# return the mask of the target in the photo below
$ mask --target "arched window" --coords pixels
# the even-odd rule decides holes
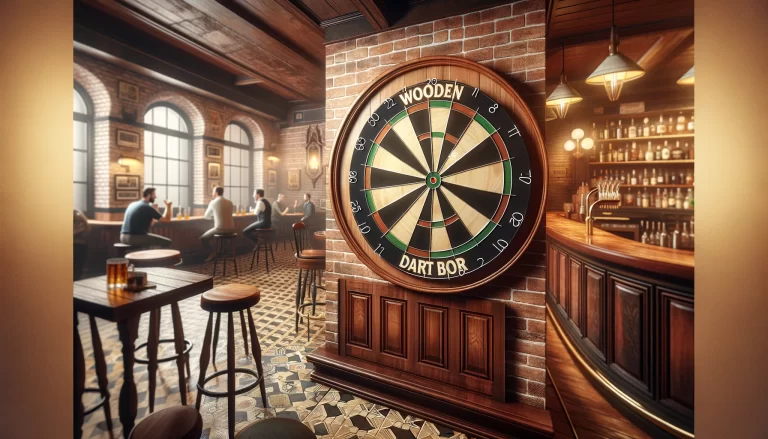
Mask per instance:
[[[250,204],[251,194],[251,174],[250,169],[252,142],[251,137],[244,127],[235,123],[231,123],[226,127],[224,138],[225,142],[224,151],[224,180],[225,194],[228,193],[228,198],[236,205],[246,205]]]
[[[162,103],[154,106],[147,110],[144,117],[145,128],[144,137],[144,152],[145,187],[155,187],[157,200],[171,200],[175,208],[191,206],[190,176],[191,172],[191,144],[190,123],[182,113],[168,104]]]
[[[84,90],[79,90],[77,86],[73,90],[73,159],[74,208],[90,215],[91,205],[91,182],[92,178],[89,165],[91,136],[91,125],[93,121],[93,117],[90,105]]]

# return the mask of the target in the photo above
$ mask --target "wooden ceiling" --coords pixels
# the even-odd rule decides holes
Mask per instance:
[[[636,62],[646,71],[646,76],[626,84],[621,96],[658,94],[681,89],[675,82],[694,65],[693,0],[616,0],[615,5],[616,10],[615,21],[620,42],[619,51]],[[583,82],[607,56],[611,24],[611,0],[550,0],[548,14],[546,71],[547,93],[551,92],[558,84],[563,63],[561,46],[565,45],[565,69],[569,84],[575,88],[586,98],[602,99],[606,96],[603,87],[587,85]]]

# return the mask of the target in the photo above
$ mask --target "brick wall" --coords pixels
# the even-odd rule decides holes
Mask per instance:
[[[92,102],[95,120],[93,148],[94,158],[93,180],[94,188],[94,204],[97,219],[122,219],[122,213],[108,211],[127,207],[130,201],[116,201],[114,191],[114,175],[128,173],[141,176],[142,187],[144,183],[143,152],[143,129],[140,124],[148,107],[156,102],[166,102],[177,106],[191,120],[193,172],[191,178],[194,205],[202,205],[210,201],[210,192],[208,188],[207,167],[208,162],[221,162],[223,171],[223,159],[212,159],[205,157],[205,144],[222,145],[225,127],[232,121],[236,121],[247,127],[254,141],[254,149],[252,166],[254,187],[263,187],[266,183],[265,161],[261,150],[275,143],[279,132],[275,124],[255,114],[250,114],[215,100],[195,94],[164,82],[128,71],[123,68],[77,52],[74,57],[74,81],[83,87]],[[116,143],[116,132],[118,128],[138,133],[141,139],[139,149],[118,147]],[[121,80],[139,86],[138,102],[118,98],[118,85]],[[137,158],[142,165],[131,168],[129,173],[116,163],[120,156]],[[223,176],[218,180],[223,183]]]
[[[543,128],[544,111],[545,5],[544,0],[528,0],[507,5],[399,29],[326,46],[326,144],[329,149],[336,141],[336,132],[351,105],[360,93],[374,78],[397,64],[427,56],[438,55],[461,56],[484,64],[504,76],[529,105]],[[528,250],[514,267],[491,284],[469,294],[504,301],[507,306],[506,332],[507,340],[507,399],[543,408],[545,381],[545,237],[542,226]],[[337,278],[383,281],[357,259],[340,235],[330,210],[327,216],[327,307],[326,338],[328,343],[337,343],[338,320],[337,307]]]
[[[328,194],[326,186],[329,159],[330,155],[329,143],[325,142],[322,165],[323,173],[317,181],[315,187],[305,172],[306,160],[307,131],[317,125],[304,125],[284,128],[280,131],[277,145],[276,154],[281,160],[276,167],[278,174],[278,184],[276,189],[272,190],[274,199],[277,192],[285,194],[288,205],[293,206],[293,200],[301,201],[304,193],[310,193],[317,208],[318,215],[323,213],[319,210],[328,201]],[[288,173],[289,169],[298,169],[300,173],[300,190],[288,190]],[[321,133],[325,137],[325,123],[319,123]]]

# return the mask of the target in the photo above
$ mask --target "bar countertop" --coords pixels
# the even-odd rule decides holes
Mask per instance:
[[[694,252],[685,250],[679,250],[649,245],[630,240],[599,229],[595,227],[593,236],[587,238],[585,224],[565,218],[560,214],[549,212],[546,217],[546,231],[548,239],[596,259],[624,266],[630,269],[635,269],[682,278],[693,281],[694,271]]]

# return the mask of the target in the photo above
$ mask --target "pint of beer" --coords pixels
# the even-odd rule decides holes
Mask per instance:
[[[123,258],[112,258],[107,260],[107,288],[123,288],[127,286],[128,266],[128,260]]]

